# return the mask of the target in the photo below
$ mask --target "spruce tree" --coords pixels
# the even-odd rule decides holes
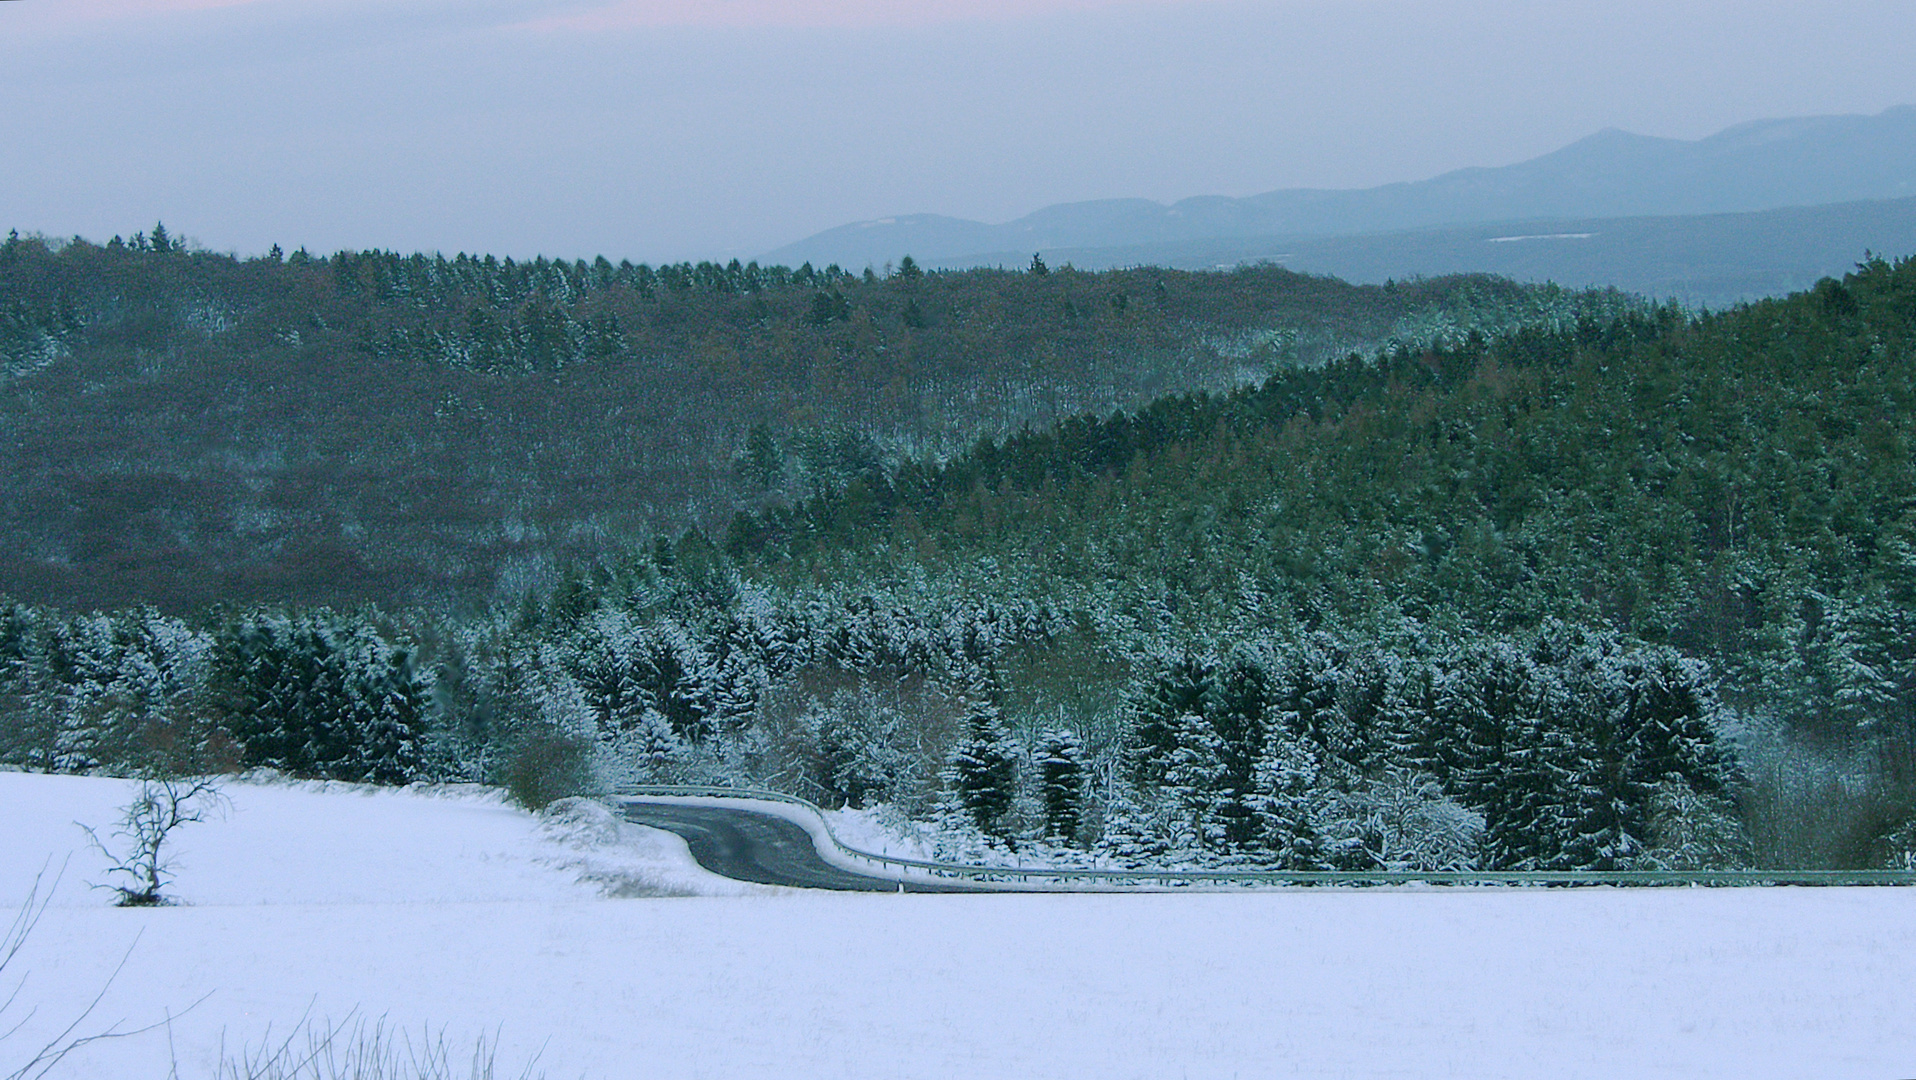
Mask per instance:
[[[984,832],[998,834],[1015,795],[1019,747],[1005,726],[1000,710],[989,698],[981,696],[973,700],[965,720],[965,736],[954,751],[949,761],[949,780],[960,805]]]
[[[16,764],[26,764],[44,754],[42,741],[32,729],[36,718],[32,709],[37,672],[42,668],[40,612],[20,604],[9,604],[0,609],[0,759]]]
[[[1231,848],[1225,811],[1236,802],[1226,784],[1225,746],[1212,724],[1202,716],[1186,713],[1175,718],[1170,727],[1173,748],[1166,756],[1159,791],[1160,802],[1167,814],[1166,820],[1172,831],[1171,844],[1188,855],[1200,857],[1205,853],[1225,851]]]
[[[1186,653],[1163,667],[1136,695],[1132,709],[1134,720],[1128,757],[1133,780],[1141,786],[1151,788],[1161,783],[1173,753],[1178,749],[1178,728],[1184,717],[1203,714],[1216,689],[1216,663],[1210,659]]]
[[[1044,815],[1046,836],[1070,843],[1075,841],[1082,823],[1082,805],[1084,778],[1082,742],[1075,733],[1065,730],[1054,730],[1043,733],[1036,757]]]
[[[1262,858],[1277,868],[1289,870],[1318,870],[1327,868],[1319,824],[1319,805],[1325,796],[1319,785],[1322,769],[1318,754],[1307,740],[1274,732],[1257,765],[1257,790],[1250,803],[1258,828]]]
[[[364,781],[387,784],[403,784],[419,777],[424,760],[424,738],[429,700],[428,681],[416,671],[409,650],[389,647],[383,642],[365,642],[368,647],[361,655],[355,686],[358,709],[354,769]]]

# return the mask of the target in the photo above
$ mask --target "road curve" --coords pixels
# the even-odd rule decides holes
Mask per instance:
[[[695,860],[707,870],[733,879],[773,885],[853,891],[888,892],[905,892],[969,892],[992,891],[989,885],[912,880],[900,881],[861,874],[830,864],[819,856],[810,834],[798,824],[779,816],[743,807],[657,802],[629,798],[621,801],[625,820],[673,832],[685,839]]]

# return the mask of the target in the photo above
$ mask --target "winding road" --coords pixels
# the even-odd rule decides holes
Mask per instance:
[[[628,796],[619,800],[623,816],[632,822],[670,831],[685,839],[694,859],[709,871],[738,880],[781,886],[867,892],[972,893],[1044,890],[1052,892],[1105,891],[1121,886],[1124,892],[1156,891],[1168,888],[1230,888],[1314,885],[1568,886],[1899,886],[1916,889],[1916,872],[1904,870],[1516,871],[1426,871],[1386,869],[1365,872],[1172,870],[1046,871],[1021,869],[951,868],[958,872],[976,871],[986,880],[912,877],[901,880],[845,868],[822,859],[808,830],[791,820],[737,799],[688,802],[680,792],[669,796]]]
[[[784,886],[870,892],[967,892],[996,891],[988,884],[889,879],[862,874],[828,863],[818,853],[809,832],[786,818],[742,807],[689,804],[628,799],[622,802],[623,817],[632,822],[673,832],[685,839],[695,860],[709,871],[738,880]]]

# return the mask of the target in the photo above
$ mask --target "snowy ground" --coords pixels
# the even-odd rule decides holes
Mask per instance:
[[[57,1077],[164,1078],[176,1057],[182,1079],[209,1075],[220,1045],[254,1044],[304,1017],[383,1016],[397,1027],[443,1029],[452,1042],[497,1030],[503,1075],[533,1056],[551,1078],[1446,1077],[1916,1078],[1916,890],[1296,890],[1248,895],[825,895],[737,886],[700,873],[673,839],[587,814],[550,826],[474,792],[409,793],[301,786],[235,786],[227,819],[184,827],[176,908],[122,911],[84,885],[101,867],[72,821],[107,825],[128,789],[122,781],[0,774],[0,902],[17,902],[46,858],[71,859],[50,907],[8,975],[26,980],[9,1018],[38,1011],[0,1046],[0,1077],[35,1041],[80,1011],[129,955],[86,1029],[151,1022],[204,998],[166,1031],[92,1046],[65,1062]]]
[[[833,835],[848,847],[865,852],[927,861],[935,859],[933,847],[925,838],[906,832],[905,823],[874,808],[825,810],[823,816]]]

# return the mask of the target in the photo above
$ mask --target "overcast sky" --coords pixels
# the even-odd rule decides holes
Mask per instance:
[[[379,248],[662,260],[748,257],[845,221],[920,211],[1000,222],[1052,203],[1096,198],[1246,195],[1290,186],[1359,187],[1527,159],[1606,127],[1691,139],[1752,118],[1870,112],[1916,100],[1916,0],[1851,0],[1829,7],[1792,0],[1619,0],[1577,5],[1520,0],[1154,0],[198,0],[10,0],[0,4],[0,227],[102,240],[158,220],[215,250]]]

